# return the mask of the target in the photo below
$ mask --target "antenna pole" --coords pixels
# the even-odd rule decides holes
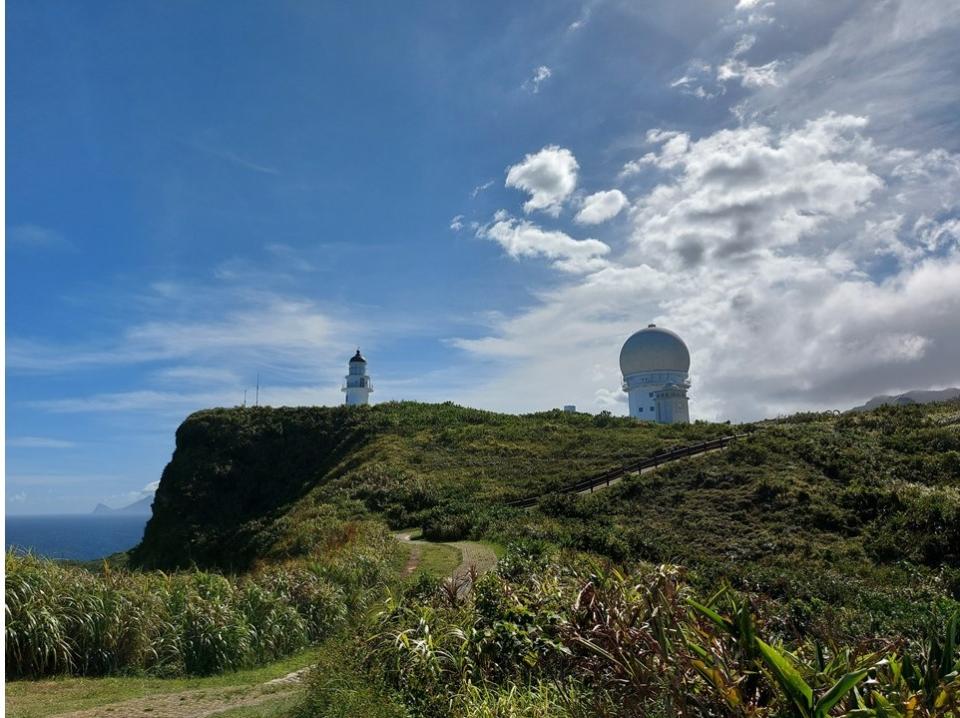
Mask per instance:
[[[259,406],[259,397],[260,379],[260,375],[258,371],[257,375],[256,386],[256,402],[255,406]]]
[[[246,407],[247,393],[247,389],[244,389],[243,396],[243,405],[244,409]]]

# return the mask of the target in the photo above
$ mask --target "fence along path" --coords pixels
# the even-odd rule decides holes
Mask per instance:
[[[507,505],[525,508],[534,506],[543,497],[553,493],[581,493],[607,486],[622,479],[628,475],[638,473],[683,458],[694,456],[723,448],[736,439],[748,434],[736,434],[669,450],[635,462],[611,469],[603,473],[583,479],[556,490],[507,502]]]

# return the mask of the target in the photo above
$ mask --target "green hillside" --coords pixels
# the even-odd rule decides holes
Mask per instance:
[[[116,563],[93,570],[7,554],[6,664],[9,676],[197,676],[269,664],[320,641],[309,684],[274,701],[283,715],[463,716],[814,716],[956,718],[960,703],[960,402],[878,408],[864,413],[802,415],[750,425],[657,426],[612,417],[550,412],[518,417],[443,405],[396,403],[360,408],[222,409],[195,413],[177,430],[177,449],[163,475],[143,542],[129,555],[130,570]],[[675,461],[590,493],[565,493],[559,490],[587,477],[676,447],[737,434],[726,449]],[[448,578],[462,547],[490,545],[399,542],[390,532],[417,526],[434,541],[482,540],[506,547],[493,572]],[[47,684],[32,684],[18,691],[20,706],[41,705]],[[442,569],[429,560],[440,549],[450,552]],[[509,501],[537,496],[528,509]],[[248,684],[245,696],[265,689]]]
[[[194,413],[178,430],[176,451],[163,476],[143,542],[131,555],[136,566],[167,568],[187,566],[242,568],[258,558],[298,556],[325,540],[324,527],[330,519],[379,514],[394,528],[422,525],[427,537],[447,540],[488,538],[504,543],[533,540],[592,553],[618,561],[674,562],[695,569],[695,581],[706,588],[722,582],[793,602],[799,622],[827,606],[823,620],[877,623],[919,620],[920,605],[960,591],[960,407],[959,403],[890,407],[850,415],[812,414],[747,426],[701,423],[684,426],[647,425],[616,417],[554,412],[514,416],[457,407],[403,402],[356,408],[224,409]],[[734,433],[751,432],[725,451],[674,463],[591,495],[561,495],[548,492],[591,474],[674,447]],[[508,508],[507,499],[546,493],[534,509]]]
[[[463,507],[500,506],[504,500],[546,491],[621,462],[638,459],[664,448],[723,435],[731,430],[725,425],[698,424],[684,427],[644,426],[627,419],[551,412],[519,417],[464,408],[449,403],[438,405],[404,402],[359,407],[255,408],[217,409],[198,412],[187,418],[177,431],[175,454],[163,473],[144,540],[132,556],[136,565],[167,568],[196,564],[204,567],[241,568],[258,557],[308,551],[316,537],[310,533],[335,504],[340,512],[376,511],[396,527],[415,525],[433,516],[454,515]]]

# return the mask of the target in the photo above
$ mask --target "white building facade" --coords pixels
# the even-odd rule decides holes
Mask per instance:
[[[370,378],[366,373],[367,364],[358,347],[356,354],[349,361],[348,374],[345,378],[345,385],[341,388],[345,395],[345,404],[349,406],[369,404],[369,395],[373,390]]]
[[[673,332],[651,324],[630,336],[621,349],[620,363],[623,380],[623,389],[628,395],[629,415],[635,419],[663,423],[689,423],[689,413],[687,391],[690,386],[688,376],[690,361],[689,351],[683,340]]]

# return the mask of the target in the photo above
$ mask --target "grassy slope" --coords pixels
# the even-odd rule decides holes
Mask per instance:
[[[551,496],[531,512],[503,507],[503,500],[546,491],[600,470],[665,449],[743,430],[725,425],[655,426],[612,417],[550,412],[519,417],[467,409],[450,404],[430,405],[407,402],[352,409],[217,410],[190,416],[178,433],[178,448],[159,491],[155,529],[176,524],[190,529],[165,533],[165,544],[150,530],[137,556],[151,556],[158,566],[190,559],[215,564],[225,555],[237,556],[237,546],[257,556],[294,555],[315,542],[326,516],[374,511],[395,527],[423,525],[427,537],[446,541],[540,539],[620,560],[675,561],[694,568],[706,587],[724,579],[778,598],[796,599],[799,622],[821,604],[846,606],[894,620],[903,603],[921,604],[960,589],[960,403],[883,408],[861,414],[800,416],[763,425],[757,433],[724,452],[679,463],[590,496]],[[225,502],[234,505],[234,483],[268,485],[251,494],[259,500],[212,526],[203,522]],[[187,482],[189,501],[176,495]]]
[[[331,502],[350,512],[343,500],[355,499],[363,503],[353,508],[380,511],[395,528],[423,521],[430,509],[451,503],[488,503],[550,489],[623,461],[640,458],[662,448],[718,436],[730,431],[728,426],[701,424],[685,427],[646,426],[624,419],[551,412],[523,417],[467,409],[450,404],[432,405],[405,402],[358,408],[222,409],[199,412],[187,418],[178,430],[175,455],[163,474],[143,543],[130,554],[133,566],[169,568],[195,565],[242,569],[254,559],[303,552],[323,538],[315,532],[331,511]]]

